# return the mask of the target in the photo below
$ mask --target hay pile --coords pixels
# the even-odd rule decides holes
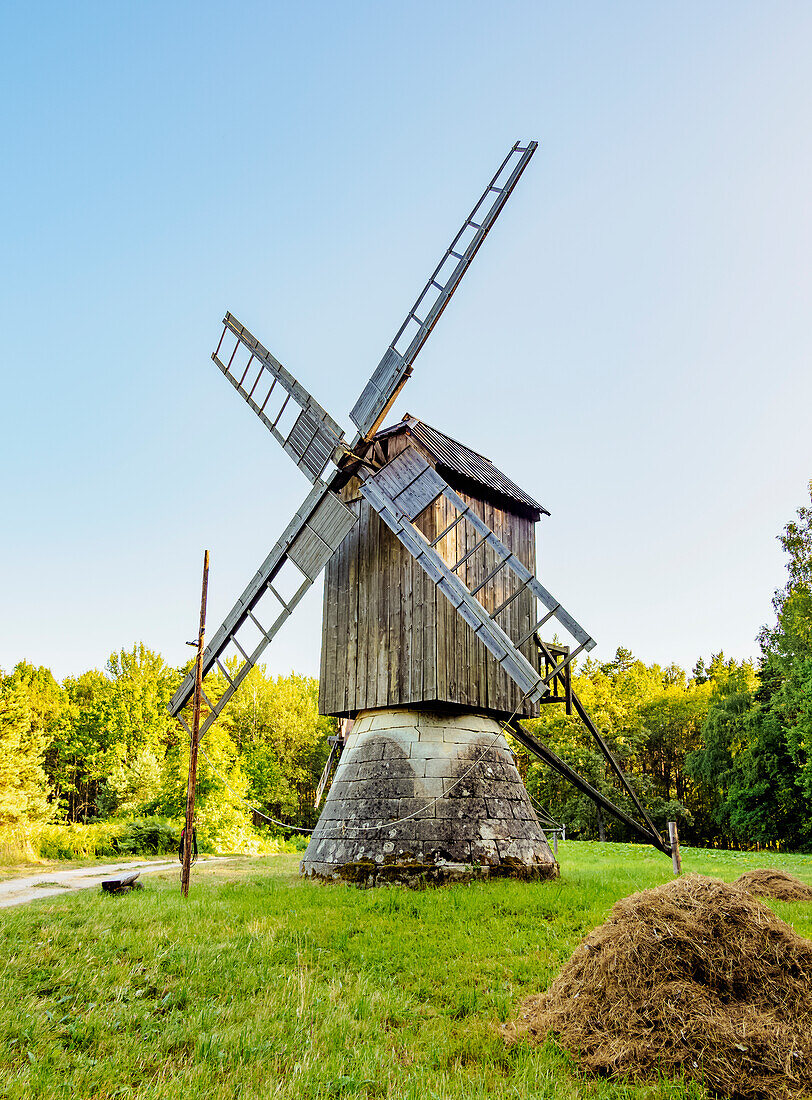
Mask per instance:
[[[754,895],[771,897],[779,900],[792,901],[805,901],[812,900],[812,888],[801,880],[790,873],[771,868],[752,870],[744,873],[735,881],[735,885],[739,886]]]
[[[812,942],[800,937],[765,905],[737,887],[694,874],[616,902],[606,923],[593,931],[578,947],[547,993],[525,1001],[520,1020],[506,1029],[509,1039],[526,1033],[542,1042],[550,1031],[589,1070],[644,1079],[685,1072],[726,1097],[798,1098],[812,1091]]]

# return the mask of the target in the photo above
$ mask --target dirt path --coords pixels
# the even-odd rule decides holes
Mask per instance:
[[[9,879],[0,883],[0,909],[26,903],[41,898],[62,894],[74,890],[99,886],[102,881],[122,872],[137,869],[143,874],[152,871],[175,869],[180,870],[179,861],[175,859],[161,862],[146,861],[121,862],[91,867],[76,868],[65,870],[51,870],[28,876]],[[198,866],[216,862],[227,862],[229,857],[202,859]]]

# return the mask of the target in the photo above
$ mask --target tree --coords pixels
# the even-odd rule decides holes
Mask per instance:
[[[712,689],[711,685],[685,681],[684,672],[681,682],[674,682],[673,676],[663,684],[659,691],[641,706],[639,715],[645,729],[644,749],[640,756],[642,766],[651,779],[657,795],[664,801],[685,804],[688,794],[684,765],[687,754],[698,748],[701,728],[707,712]]]
[[[24,688],[17,683],[7,682],[0,689],[0,825],[16,825],[46,818],[49,814],[47,777],[42,766],[45,744],[45,736],[35,723],[30,701]]]
[[[195,822],[200,841],[211,845],[217,851],[250,850],[251,813],[247,798],[248,784],[240,755],[232,738],[222,723],[215,723],[201,742],[198,761],[195,806]],[[185,815],[189,762],[190,740],[179,725],[162,764],[159,783],[160,793],[155,800],[140,807],[144,812],[157,812],[179,819]]]
[[[707,713],[701,729],[700,746],[686,756],[685,771],[694,786],[692,804],[698,834],[706,840],[715,840],[728,845],[735,839],[730,818],[730,790],[736,776],[737,763],[748,748],[751,731],[751,712],[757,675],[750,661],[737,666],[734,662],[724,663],[720,653],[712,658],[713,677],[704,674],[700,682],[712,684],[713,689]],[[701,660],[696,667],[705,666]]]
[[[812,507],[802,506],[797,513],[797,519],[790,522],[778,538],[787,556],[787,583],[774,593],[772,604],[776,615],[775,626],[762,628],[759,639],[764,656],[770,658],[781,673],[786,675],[794,661],[812,657]],[[812,503],[812,481],[808,491]]]
[[[793,848],[812,845],[812,641],[812,508],[803,505],[778,538],[788,558],[786,585],[774,593],[775,624],[763,627],[758,637],[762,653],[753,705],[747,719],[748,745],[734,761],[726,802],[731,825],[741,840],[783,843]]]
[[[574,689],[629,780],[653,817],[664,825],[667,815],[689,822],[692,816],[684,805],[675,803],[687,737],[677,737],[686,727],[695,738],[696,714],[703,704],[697,693],[689,696],[685,672],[673,664],[664,670],[658,665],[647,666],[624,647],[619,647],[613,660],[602,664],[588,660],[574,680]],[[542,707],[541,717],[529,723],[536,735],[594,786],[629,815],[640,817],[630,797],[619,787],[614,774],[577,716],[567,717],[560,705]],[[595,837],[601,830],[601,816],[592,800],[576,792],[567,782],[529,758],[522,761],[531,795],[548,807],[553,817],[566,823],[569,832],[574,836]],[[603,817],[608,839],[630,840],[629,830],[614,818]]]
[[[790,848],[802,848],[812,843],[812,833],[808,802],[800,794],[795,766],[787,748],[786,731],[776,713],[770,707],[756,707],[749,716],[750,728],[750,743],[735,764],[726,801],[732,830],[743,843],[780,843]]]
[[[105,785],[99,796],[99,809],[105,813],[132,813],[158,799],[162,792],[163,763],[168,751],[177,738],[177,725],[168,713],[167,706],[179,682],[180,673],[165,664],[161,656],[140,643],[130,649],[112,653],[106,666],[111,687],[101,698],[102,719],[109,748],[109,768]]]
[[[288,676],[268,677],[263,667],[255,667],[248,675],[223,716],[223,722],[239,752],[249,785],[249,797],[253,804],[273,816],[308,824],[312,823],[312,797],[329,750],[327,736],[335,731],[335,720],[318,714],[318,680],[292,673]]]
[[[112,762],[112,737],[110,725],[106,720],[106,703],[111,690],[110,681],[99,671],[91,670],[75,678],[68,678],[62,684],[68,702],[62,713],[47,755],[49,775],[62,813],[69,821],[84,821],[99,814],[98,798]]]

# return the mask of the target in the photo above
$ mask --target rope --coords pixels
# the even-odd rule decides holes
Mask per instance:
[[[256,814],[268,822],[281,826],[289,830],[309,834],[314,830],[294,826],[270,817],[252,805],[230,785],[228,781],[218,770],[214,765],[203,748],[199,746],[200,751],[207,761],[212,770],[221,780],[230,791]]]
[[[451,785],[445,792],[411,814],[380,825],[359,825],[360,831],[378,831],[392,827],[415,818],[447,797],[453,789],[457,786],[482,762],[499,739],[509,732],[509,727],[530,692],[528,691],[522,696],[511,715],[479,756]],[[232,787],[222,774],[215,767],[201,745],[200,751],[214,771],[230,791],[255,813],[265,820],[291,830],[312,835],[313,830],[296,827],[269,817],[254,807]],[[342,823],[342,827],[346,827],[346,823]]]
[[[563,825],[555,821],[548,809],[540,804],[528,790],[528,792],[531,801],[544,817],[545,823],[550,825],[559,830],[563,829]]]
[[[553,826],[554,830],[563,831],[564,827],[562,824],[555,821],[547,807],[542,806],[540,802],[527,790],[528,795],[531,801],[538,811],[539,810],[544,817],[545,823]]]

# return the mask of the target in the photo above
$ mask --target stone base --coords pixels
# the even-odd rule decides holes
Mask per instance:
[[[300,866],[304,876],[369,885],[400,882],[413,886],[430,883],[462,882],[484,877],[551,878],[558,876],[558,866],[541,829],[499,724],[492,718],[474,714],[449,714],[412,710],[394,709],[362,712],[353,726],[320,818]]]

